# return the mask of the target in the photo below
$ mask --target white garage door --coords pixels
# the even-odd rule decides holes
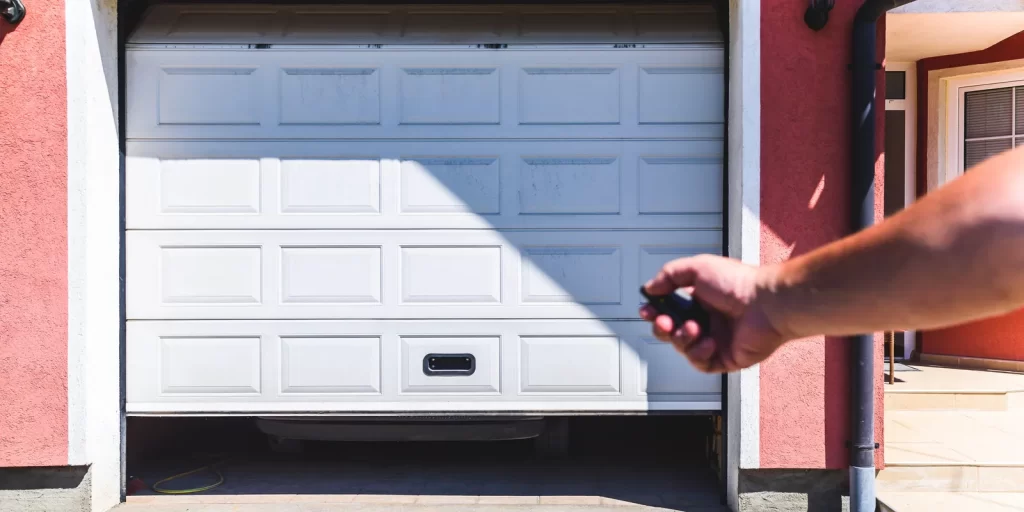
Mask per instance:
[[[720,252],[722,217],[723,53],[711,11],[704,8],[497,8],[357,8],[251,7],[161,7],[151,13],[128,48],[127,275],[127,409],[129,413],[468,412],[711,410],[720,408],[720,378],[697,374],[636,319],[640,284],[666,261],[689,253]]]

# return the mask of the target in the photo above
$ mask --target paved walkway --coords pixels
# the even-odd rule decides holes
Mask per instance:
[[[885,386],[885,470],[878,475],[879,498],[885,512],[958,512],[962,511],[987,512],[1024,511],[1024,374],[996,371],[956,369],[916,365],[922,371],[898,372],[895,376],[903,382]]]
[[[896,371],[896,378],[900,381],[893,385],[885,384],[885,393],[907,393],[922,392],[926,393],[947,392],[969,392],[973,393],[993,391],[1024,391],[1024,373],[1018,373],[990,370],[957,369],[908,363],[921,371]],[[888,373],[888,364],[884,364],[883,369]]]
[[[885,417],[885,457],[887,463],[914,464],[951,464],[1024,465],[1024,411],[887,411]],[[1024,492],[1024,480],[1020,489]]]
[[[969,492],[951,493],[889,492],[881,496],[885,504],[882,508],[883,512],[923,511],[932,512],[997,512],[1024,511],[1024,493],[985,493]]]

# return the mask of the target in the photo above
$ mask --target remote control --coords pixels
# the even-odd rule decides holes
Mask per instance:
[[[709,316],[707,310],[691,297],[680,289],[673,293],[665,295],[650,295],[645,288],[641,287],[641,293],[655,310],[672,318],[674,328],[678,330],[687,320],[695,320],[700,328],[701,335],[706,335],[709,331]]]

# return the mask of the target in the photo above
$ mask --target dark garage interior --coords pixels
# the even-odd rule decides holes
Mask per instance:
[[[377,497],[395,503],[435,502],[440,503],[484,503],[590,505],[606,504],[637,505],[672,510],[718,510],[722,494],[716,471],[718,464],[714,446],[716,417],[695,415],[667,416],[568,417],[568,448],[565,454],[547,454],[537,449],[536,440],[425,442],[341,442],[303,441],[300,449],[289,445],[289,453],[273,448],[251,417],[131,417],[127,424],[127,467],[132,495],[154,495],[149,486],[172,476],[214,463],[225,483],[195,496],[217,497],[243,497],[254,502],[275,495],[323,496],[325,501],[346,496]],[[191,489],[215,483],[219,477],[212,471],[203,471],[159,485],[163,489]]]

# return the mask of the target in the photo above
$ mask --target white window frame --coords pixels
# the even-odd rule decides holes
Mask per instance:
[[[964,97],[967,92],[1011,87],[1024,86],[1024,70],[1018,68],[1013,70],[965,76],[953,77],[942,79],[941,90],[945,90],[945,97],[940,114],[945,136],[940,138],[939,186],[952,181],[964,173],[963,137],[964,109]]]
[[[916,172],[917,154],[917,69],[916,62],[886,62],[885,71],[905,72],[905,99],[885,99],[885,111],[905,111],[905,127],[904,140],[905,148],[904,171],[904,207],[908,207],[916,200],[917,178]],[[901,356],[908,361],[916,347],[916,331],[904,331],[904,352]]]
[[[885,100],[885,110],[901,110],[905,112],[905,134],[904,138],[906,147],[904,164],[905,174],[904,188],[905,194],[904,206],[910,206],[916,199],[917,129],[917,67],[915,62],[896,62],[885,64],[885,71],[892,71],[905,72],[905,99]]]

